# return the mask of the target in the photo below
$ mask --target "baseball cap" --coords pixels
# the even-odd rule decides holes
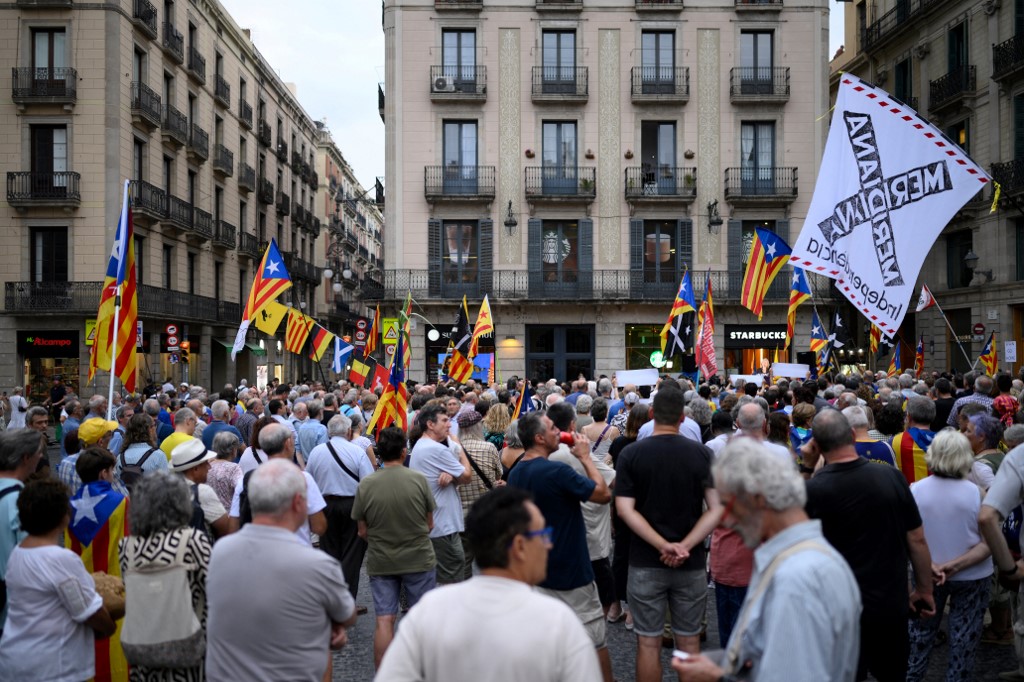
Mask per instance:
[[[81,423],[78,430],[78,438],[87,445],[93,445],[108,433],[117,429],[119,424],[115,421],[110,421],[100,418],[91,418]]]
[[[202,441],[198,439],[192,438],[175,447],[172,451],[171,456],[171,469],[176,472],[182,472],[192,468],[204,462],[215,459],[217,455],[215,452],[207,450]]]

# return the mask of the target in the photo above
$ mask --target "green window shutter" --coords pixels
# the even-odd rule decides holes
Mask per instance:
[[[678,266],[680,273],[683,265],[693,270],[693,222],[690,218],[677,221],[677,260]]]
[[[493,286],[493,220],[487,219],[479,221],[479,266],[478,273],[480,292],[480,296],[491,293]]]
[[[428,290],[431,297],[441,297],[442,279],[442,222],[438,219],[429,219],[428,224],[428,243],[427,247],[428,263]]]
[[[636,299],[643,298],[643,286],[644,280],[643,271],[644,265],[643,261],[644,243],[644,220],[636,218],[629,219],[630,241],[630,286],[631,298]]]
[[[542,241],[541,237],[542,221],[537,218],[531,218],[528,222],[527,232],[528,240],[528,255],[527,259],[529,290],[530,298],[538,298],[542,296],[543,286],[543,278],[541,256]]]
[[[743,249],[742,221],[730,218],[727,223],[727,251],[728,267],[729,297],[739,300],[742,288],[742,281],[744,273],[742,247]]]
[[[589,219],[579,220],[579,298],[585,300],[593,298],[593,220]]]

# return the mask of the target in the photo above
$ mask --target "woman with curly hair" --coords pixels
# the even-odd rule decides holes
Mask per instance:
[[[144,412],[138,412],[129,420],[124,438],[122,453],[116,457],[115,474],[120,477],[123,467],[127,465],[138,465],[141,461],[141,467],[144,473],[160,470],[167,470],[169,466],[168,460],[164,453],[157,447],[156,441],[157,423],[152,417]]]
[[[490,406],[487,411],[483,421],[484,431],[484,439],[492,444],[500,451],[504,448],[505,438],[505,432],[511,422],[507,404],[496,403]]]

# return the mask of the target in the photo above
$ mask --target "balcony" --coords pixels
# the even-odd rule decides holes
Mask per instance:
[[[236,245],[236,227],[222,220],[215,220],[214,225],[212,243],[215,247],[219,246],[228,249],[234,249]]]
[[[274,202],[274,184],[269,180],[265,178],[259,178],[257,186],[257,196],[259,203],[266,205],[272,205]]]
[[[302,161],[301,155],[298,150],[293,150],[291,154],[290,164],[292,169],[293,173],[297,174],[301,173]]]
[[[313,216],[309,225],[308,228],[310,232],[314,238],[318,238],[321,234],[322,224],[320,218]]]
[[[279,215],[286,216],[290,214],[290,198],[288,194],[282,191],[278,191],[276,197],[276,209]]]
[[[271,129],[267,121],[260,119],[257,125],[257,139],[260,144],[261,145],[266,148],[270,148],[272,144],[272,134]]]
[[[536,0],[535,10],[539,12],[562,11],[582,11],[583,0]]]
[[[184,62],[184,39],[181,33],[175,27],[173,23],[165,21],[163,24],[163,35],[162,46],[165,52],[170,59],[179,65]]]
[[[163,141],[177,148],[184,146],[189,140],[189,125],[187,116],[169,104],[166,104],[164,108],[164,119],[161,134],[162,132]]]
[[[167,195],[164,190],[144,181],[132,181],[130,187],[133,215],[137,224],[150,225],[167,218]]]
[[[230,85],[224,77],[220,74],[215,74],[214,81],[214,96],[215,102],[226,108],[230,107]]]
[[[305,218],[307,211],[300,203],[296,203],[291,213],[292,222],[296,227],[304,227]]]
[[[436,102],[453,101],[485,101],[487,92],[486,66],[453,66],[435,65],[430,67],[431,95],[431,100]]]
[[[947,0],[900,0],[892,9],[886,12],[863,30],[861,40],[862,52],[869,52],[881,47],[888,41],[902,33],[911,24],[940,6],[946,4]]]
[[[354,232],[350,229],[346,231],[342,244],[346,251],[353,254],[358,250],[358,239]]]
[[[206,80],[206,61],[197,48],[191,45],[188,51],[187,72],[191,78],[201,84],[205,84]]]
[[[309,173],[308,182],[311,189],[315,191],[319,188],[319,181],[320,181],[318,173],[311,168]]]
[[[726,201],[737,206],[752,206],[765,207],[787,205],[793,202],[797,195],[797,167],[760,167],[758,168],[728,168],[725,172],[724,194]]]
[[[190,128],[190,134],[188,139],[187,152],[190,158],[201,163],[207,160],[209,156],[209,134],[199,126],[193,123]]]
[[[134,80],[131,85],[131,111],[133,124],[147,131],[151,131],[160,126],[162,109],[160,95],[143,83]]]
[[[208,241],[212,239],[214,235],[214,225],[213,216],[209,213],[198,208],[193,207],[192,230],[187,236],[194,238],[194,240],[199,242]]]
[[[735,104],[750,103],[783,102],[788,101],[790,94],[790,67],[735,67],[730,70],[730,101]]]
[[[283,139],[278,139],[276,147],[276,155],[282,164],[287,163],[288,157],[288,143]]]
[[[680,12],[683,8],[683,0],[635,0],[635,7],[636,11]]]
[[[94,313],[104,283],[100,281],[79,281],[75,282],[5,282],[5,309],[6,313],[62,315]],[[138,312],[142,315],[164,319],[178,319],[185,310],[191,319],[212,323],[236,323],[241,315],[240,304],[141,284],[138,287]]]
[[[144,33],[151,39],[156,39],[158,34],[157,25],[157,9],[147,0],[133,0],[133,23]]]
[[[1005,162],[991,164],[991,174],[994,180],[1000,184],[1003,192],[1009,196],[1018,194],[1024,190],[1024,158],[1020,158]]]
[[[696,198],[696,167],[675,167],[663,166],[656,169],[649,166],[625,168],[625,197],[627,201],[637,203],[641,202],[662,203],[690,203]]]
[[[424,185],[425,197],[428,202],[447,201],[492,201],[495,196],[495,180],[496,174],[494,166],[466,166],[450,165],[448,166],[426,166],[424,170]]]
[[[23,68],[12,68],[12,99],[18,106],[19,111],[24,111],[27,106],[44,104],[63,105],[64,111],[72,111],[77,98],[77,71],[71,67],[42,68],[21,67]]]
[[[483,0],[434,0],[435,6],[435,10],[440,11],[473,11],[477,12],[481,11],[483,4]]]
[[[216,144],[214,148],[214,153],[213,168],[214,172],[225,178],[233,176],[234,168],[234,162],[233,153],[221,144]]]
[[[250,104],[243,99],[239,99],[239,106],[238,118],[240,126],[252,131],[253,123],[253,110]]]
[[[383,88],[381,83],[378,83],[378,109],[379,115],[383,124],[385,121],[385,96]]]
[[[588,98],[588,67],[556,67],[534,66],[532,70],[532,99],[535,103],[540,102],[586,102]]]
[[[540,166],[542,167],[526,167],[525,172],[525,195],[528,201],[546,200],[544,201],[587,203],[593,202],[596,196],[596,167],[587,167]]]
[[[993,64],[992,79],[998,82],[1019,76],[1024,68],[1024,35],[1016,35],[1009,39],[992,47],[992,58]]]
[[[173,195],[169,195],[167,203],[167,213],[165,219],[167,225],[183,231],[191,229],[193,221],[192,206],[188,201]]]
[[[67,171],[40,172],[7,172],[7,200],[10,205],[20,211],[38,207],[49,207],[62,208],[68,213],[78,208],[81,202],[80,183],[80,173]]]
[[[239,235],[238,251],[240,256],[246,257],[254,261],[261,259],[261,254],[256,236],[242,231]]]
[[[255,191],[256,187],[256,174],[255,169],[247,164],[243,161],[239,159],[238,166],[238,184],[239,190],[247,193]]]
[[[654,103],[673,102],[684,103],[688,101],[690,94],[688,67],[648,67],[638,66],[631,69],[631,87],[632,99],[634,103]]]
[[[783,9],[783,0],[734,0],[735,4],[735,10],[739,12],[742,11],[779,11]]]
[[[962,103],[965,98],[974,95],[976,88],[976,66],[970,65],[958,68],[937,79],[930,81],[929,86],[929,112],[935,112]]]

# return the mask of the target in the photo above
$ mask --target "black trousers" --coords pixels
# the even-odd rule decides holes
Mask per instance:
[[[326,505],[325,514],[327,525],[327,531],[320,539],[320,547],[339,562],[345,579],[354,600],[357,595],[361,569],[367,546],[366,542],[358,536],[358,526],[356,521],[351,518],[354,497],[325,496]]]
[[[869,672],[879,682],[902,682],[906,680],[910,649],[907,617],[906,613],[900,613],[899,608],[887,613],[863,612],[860,623],[861,627],[860,651],[857,680],[866,680]]]

